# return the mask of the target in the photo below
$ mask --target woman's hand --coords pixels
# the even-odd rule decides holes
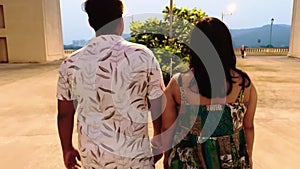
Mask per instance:
[[[152,138],[151,142],[152,152],[154,156],[154,163],[155,163],[161,159],[163,155],[163,148],[161,140],[161,137],[160,136],[156,136]]]
[[[249,159],[250,169],[253,169],[253,166],[252,157],[249,157]]]
[[[163,165],[164,169],[169,169],[168,159],[169,158],[165,156],[163,161]]]

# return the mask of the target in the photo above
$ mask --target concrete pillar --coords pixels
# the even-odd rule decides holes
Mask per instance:
[[[7,49],[6,56],[1,52],[0,52],[3,56],[0,62],[7,62],[11,63],[16,62],[45,62],[62,58],[63,56],[63,48],[62,33],[60,9],[60,0],[0,0],[0,5],[3,11],[0,15],[0,21],[4,24],[0,24],[0,39],[3,41],[0,44],[0,49]]]
[[[293,9],[292,22],[291,31],[290,44],[288,56],[292,57],[296,57],[300,58],[300,0],[294,0]]]

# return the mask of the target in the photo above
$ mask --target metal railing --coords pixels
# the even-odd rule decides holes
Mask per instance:
[[[287,56],[289,49],[290,48],[246,48],[246,52],[245,50],[247,56]],[[236,56],[241,56],[241,53],[240,48],[235,48],[234,51]]]
[[[287,48],[246,48],[246,55],[249,56],[287,56],[289,49]],[[75,50],[64,50],[64,57],[67,57],[71,55]],[[235,48],[234,51],[236,56],[241,56],[240,48]]]
[[[75,50],[67,49],[69,50],[64,50],[64,57],[67,57],[71,55]]]

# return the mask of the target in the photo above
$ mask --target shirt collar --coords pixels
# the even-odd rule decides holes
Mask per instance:
[[[124,40],[122,36],[114,34],[104,34],[106,35],[102,35],[94,37],[90,42],[91,43],[96,42],[103,41],[107,43],[113,43],[118,42]]]

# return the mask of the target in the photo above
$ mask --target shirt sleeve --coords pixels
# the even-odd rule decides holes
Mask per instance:
[[[159,97],[163,94],[163,91],[165,87],[164,83],[161,69],[159,64],[153,53],[151,51],[149,52],[151,57],[150,66],[149,72],[150,71],[149,75],[149,79],[148,84],[149,85],[148,90],[148,98],[151,100],[155,99]]]
[[[71,87],[71,81],[69,80],[68,73],[68,64],[66,60],[60,65],[59,72],[59,76],[57,86],[57,99],[60,100],[65,100],[69,101],[73,100],[72,92]]]

